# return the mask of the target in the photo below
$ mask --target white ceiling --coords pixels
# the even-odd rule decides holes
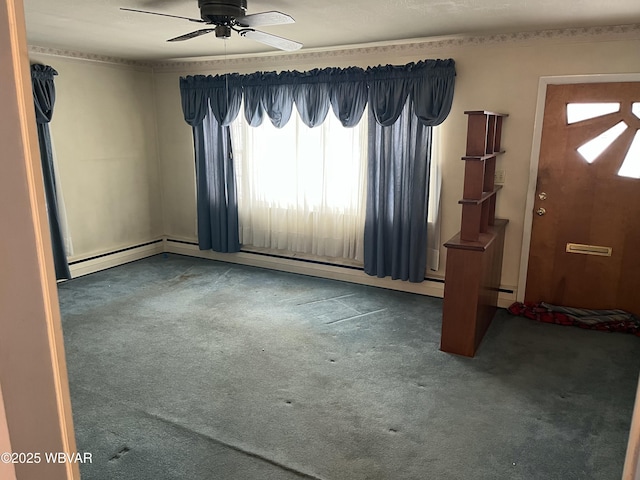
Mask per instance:
[[[267,32],[301,42],[304,50],[457,34],[501,33],[572,27],[633,24],[640,23],[640,0],[330,0],[248,0],[248,14],[272,10],[288,13],[296,20],[295,24],[260,28]],[[120,11],[119,7],[147,10],[199,19],[197,0],[24,0],[29,45],[137,60],[153,60],[261,53],[275,50],[256,42],[235,35],[225,42],[210,34],[183,42],[167,43],[168,39],[203,27],[185,20]]]

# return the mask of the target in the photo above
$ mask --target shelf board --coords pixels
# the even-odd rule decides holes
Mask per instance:
[[[506,151],[502,150],[504,151],[499,151],[484,155],[481,156],[471,155],[461,157],[462,160],[469,161],[485,161],[495,157],[500,154],[502,154]]]
[[[504,187],[501,185],[496,185],[492,191],[488,192],[483,192],[480,199],[469,199],[463,198],[457,203],[464,205],[479,205],[486,201],[493,196],[500,190]]]
[[[487,115],[503,117],[507,117],[510,115],[509,114],[493,112],[489,111],[479,110],[474,110],[470,111],[464,111],[464,114],[470,115],[474,114],[479,115]]]
[[[465,241],[460,239],[460,233],[457,234],[443,245],[448,248],[477,251],[485,251],[495,239],[497,230],[506,227],[508,220],[506,219],[500,219],[496,218],[494,225],[490,225],[490,232],[486,233],[480,233],[478,241]]]

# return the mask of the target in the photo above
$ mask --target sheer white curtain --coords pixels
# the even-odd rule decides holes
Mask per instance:
[[[291,119],[283,128],[277,129],[267,120],[259,127],[249,127],[242,114],[234,122],[232,128],[234,162],[237,174],[240,239],[241,244],[340,258],[362,260],[366,193],[366,170],[367,122],[365,117],[355,128],[344,128],[331,112],[320,126],[313,128],[305,127],[294,108]]]
[[[433,127],[432,138],[432,156],[429,186],[429,197],[427,227],[427,270],[437,271],[440,265],[441,229],[441,195],[442,183],[440,145],[440,127]]]
[[[53,138],[51,138],[51,145],[52,157],[54,168],[54,176],[56,187],[56,191],[58,214],[61,233],[63,243],[66,255],[68,257],[72,256],[74,253],[72,240],[69,228],[62,186],[59,174],[59,168]]]

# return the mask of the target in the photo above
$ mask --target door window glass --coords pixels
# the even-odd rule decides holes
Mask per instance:
[[[567,121],[569,125],[574,123],[620,111],[620,103],[569,103],[567,106]]]
[[[623,120],[617,124],[596,137],[590,140],[578,148],[577,150],[588,163],[592,163],[603,152],[629,127],[627,125]]]
[[[633,141],[625,157],[623,164],[618,173],[619,176],[634,178],[640,178],[640,131],[636,131]]]
[[[588,163],[592,163],[616,141],[630,126],[624,121],[619,121],[617,124],[578,147],[577,151]],[[567,123],[574,124],[582,121],[620,112],[621,108],[621,102],[599,103],[568,103],[566,107]],[[636,129],[636,132],[618,172],[619,177],[640,178],[640,130]],[[631,107],[631,114],[640,120],[640,102],[632,102]],[[625,114],[628,118],[628,109]]]

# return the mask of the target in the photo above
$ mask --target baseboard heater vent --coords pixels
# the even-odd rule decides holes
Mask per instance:
[[[164,243],[162,238],[155,240],[128,247],[118,249],[110,252],[94,255],[86,258],[75,260],[69,263],[69,266],[72,278],[75,278],[117,266],[151,256],[163,253],[164,249]]]
[[[337,267],[359,271],[363,271],[363,268],[355,266],[329,262],[320,260],[316,260],[291,256],[281,255],[273,253],[263,252],[259,252],[251,250],[241,250],[242,253],[246,253],[254,255],[263,256],[273,258],[284,259],[307,263],[320,265]]]
[[[339,263],[333,263],[321,260],[317,260],[292,256],[282,255],[277,253],[263,252],[247,249],[241,249],[240,253],[279,259],[288,260],[318,265],[342,268],[358,271],[364,271],[363,267],[361,267],[350,265],[346,265]],[[185,245],[198,246],[198,243],[188,241],[171,239],[167,239],[167,242],[176,243]],[[423,280],[444,284],[444,279],[425,276]],[[505,290],[510,293],[512,293],[512,291]]]
[[[98,259],[133,250],[151,245],[160,244],[164,241],[161,239],[153,241],[144,243],[133,246],[128,247],[97,255],[82,259],[71,262],[69,262],[69,266],[71,266]]]

